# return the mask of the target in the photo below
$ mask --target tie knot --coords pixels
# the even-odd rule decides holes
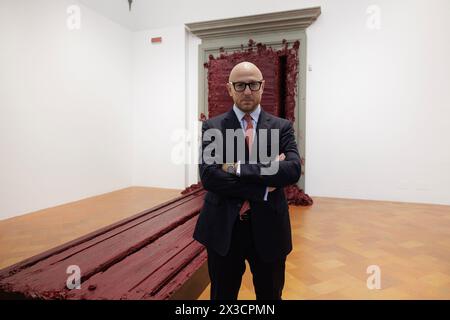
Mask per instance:
[[[250,114],[245,114],[244,116],[244,120],[248,123],[246,124],[252,124],[252,116],[251,118]]]

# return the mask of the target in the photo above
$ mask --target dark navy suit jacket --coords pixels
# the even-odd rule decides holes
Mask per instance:
[[[241,160],[240,176],[224,172],[221,163],[206,164],[203,160],[199,165],[199,171],[202,184],[207,191],[194,233],[194,239],[223,256],[228,253],[234,224],[239,215],[240,208],[245,200],[249,200],[251,211],[251,223],[254,242],[257,251],[263,260],[270,261],[285,257],[292,249],[292,242],[290,221],[288,207],[284,192],[283,187],[294,184],[301,178],[301,163],[293,128],[290,121],[272,115],[261,109],[256,130],[257,142],[253,144],[252,154],[256,151],[257,159],[256,163],[249,163],[248,147],[245,147],[245,159],[237,159],[236,150],[239,136],[235,137],[234,162]],[[271,163],[261,162],[258,153],[260,135],[265,132],[259,129],[266,129],[267,137],[267,154],[271,156],[271,129],[279,129],[278,140],[279,154],[284,153],[286,157],[284,161],[280,161],[278,171],[273,175],[262,175],[261,171]],[[226,160],[226,151],[225,143],[226,129],[241,130],[241,126],[235,113],[232,108],[230,111],[207,120],[203,122],[201,152],[213,141],[202,141],[207,129],[216,129],[223,133],[224,140],[224,147],[220,151]],[[263,201],[267,186],[278,188],[268,194],[267,201]]]

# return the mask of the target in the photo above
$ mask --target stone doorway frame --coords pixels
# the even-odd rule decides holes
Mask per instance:
[[[291,47],[295,41],[300,41],[296,99],[296,106],[294,127],[300,154],[302,158],[302,175],[298,183],[299,188],[305,190],[305,153],[306,103],[307,43],[306,30],[318,17],[321,13],[321,7],[314,7],[310,8],[278,12],[233,18],[185,24],[187,29],[202,40],[198,50],[198,119],[202,113],[208,117],[208,94],[207,71],[204,67],[204,63],[208,62],[210,55],[219,56],[221,47],[226,53],[241,50],[242,44],[246,48],[250,38],[256,43],[262,43],[276,50],[283,48],[283,39],[287,41]]]

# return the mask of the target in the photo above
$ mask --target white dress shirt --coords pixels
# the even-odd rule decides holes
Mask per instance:
[[[245,121],[244,117],[246,113],[241,110],[234,104],[233,109],[236,115],[239,120],[241,127],[244,131],[247,129],[247,121]],[[261,108],[259,104],[257,107],[250,115],[252,119],[253,125],[253,137],[257,136],[256,135],[256,129],[259,118],[261,112]],[[239,177],[240,174],[240,161],[238,161],[236,172],[236,173]],[[266,191],[264,197],[264,201],[267,201],[269,187],[266,187]]]

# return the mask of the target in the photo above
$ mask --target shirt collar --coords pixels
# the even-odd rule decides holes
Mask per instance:
[[[257,107],[250,115],[255,122],[257,123],[261,112],[261,107],[259,104]],[[245,113],[241,110],[234,104],[233,107],[233,109],[239,121],[242,121],[244,116],[245,116]]]

